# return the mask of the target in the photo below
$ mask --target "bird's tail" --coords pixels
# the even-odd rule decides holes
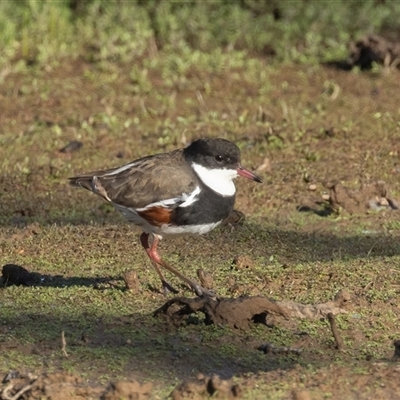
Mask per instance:
[[[71,186],[80,187],[84,188],[102,197],[106,200],[111,202],[111,200],[107,193],[98,176],[92,175],[84,175],[80,176],[69,178]]]
[[[69,178],[69,182],[71,186],[77,187],[81,187],[86,189],[90,191],[93,191],[93,176],[75,176],[77,177],[73,177]]]

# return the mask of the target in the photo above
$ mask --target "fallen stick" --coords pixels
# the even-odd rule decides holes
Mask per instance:
[[[330,313],[327,314],[328,322],[329,320],[331,330],[335,341],[336,342],[336,346],[338,351],[342,351],[344,348],[343,340],[342,339],[340,335],[336,324],[336,320],[334,314],[330,312]]]
[[[9,384],[2,392],[2,399],[7,400],[18,400],[22,394],[31,389],[34,386],[31,384],[29,384],[25,386],[17,392],[14,396],[10,396],[9,393],[9,391],[13,389],[14,385],[13,384]]]
[[[69,357],[69,356],[66,350],[66,345],[67,347],[64,331],[62,331],[61,336],[62,347],[62,351],[65,357]]]

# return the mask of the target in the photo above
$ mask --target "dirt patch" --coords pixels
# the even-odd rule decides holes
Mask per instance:
[[[294,397],[294,399],[309,400],[309,399],[318,400],[326,398],[326,393],[330,392],[330,398],[335,400],[350,399],[398,399],[400,387],[398,377],[399,367],[396,363],[376,362],[366,366],[366,370],[362,372],[352,370],[351,366],[337,366],[333,365],[304,380],[296,378],[293,383],[296,392],[303,395],[303,397]]]
[[[134,270],[129,270],[124,273],[123,278],[124,281],[127,289],[131,291],[134,295],[135,294],[139,293],[140,289],[140,283],[137,272]]]
[[[113,400],[125,399],[130,400],[147,400],[151,395],[153,384],[151,383],[141,384],[135,380],[129,381],[120,381],[110,383],[105,390],[99,386],[91,386],[83,383],[82,378],[66,373],[45,374],[38,376],[31,374],[22,374],[17,371],[10,371],[3,380],[3,387],[0,394],[2,400],[37,400],[41,399],[52,400],[71,400],[90,399]],[[184,381],[175,388],[170,396],[175,400],[186,399],[202,399],[206,397],[229,399],[240,397],[241,393],[240,387],[229,380],[223,380],[217,374],[210,377],[199,374],[196,378]]]
[[[245,221],[245,214],[242,212],[238,210],[233,210],[228,217],[224,220],[223,221],[221,225],[224,226],[229,226],[233,228],[241,224]]]
[[[322,216],[327,216],[333,213],[338,213],[343,210],[351,214],[359,214],[367,212],[369,210],[377,211],[388,210],[400,210],[400,205],[399,201],[393,198],[387,185],[383,180],[373,182],[360,185],[359,189],[351,189],[338,182],[329,182],[324,185],[329,191],[329,195],[324,195],[320,197],[313,196],[302,199],[301,204],[298,208],[299,211],[311,211]]]
[[[186,321],[190,315],[200,312],[205,315],[205,323],[209,324],[226,325],[230,327],[244,330],[249,328],[255,323],[262,323],[266,325],[274,325],[278,323],[278,320],[293,318],[305,318],[314,319],[326,317],[330,314],[335,315],[346,312],[342,307],[350,301],[350,296],[348,292],[344,290],[339,292],[334,301],[312,305],[307,305],[298,303],[291,301],[277,301],[262,296],[231,298],[221,298],[215,299],[208,297],[194,298],[176,297],[168,301],[161,307],[154,312],[155,316],[164,315],[169,323],[177,327]]]
[[[267,323],[267,315],[278,315],[284,317],[288,317],[286,309],[281,307],[273,300],[268,299],[264,297],[244,297],[236,299],[227,298],[215,300],[209,297],[195,298],[176,297],[168,301],[160,308],[155,311],[155,315],[165,315],[168,322],[175,326],[180,326],[192,313],[202,312],[205,316],[205,324],[221,324],[240,329],[247,329],[255,322],[260,322]]]
[[[75,396],[97,398],[106,391],[104,386],[93,392],[82,387],[88,382],[131,380],[154,381],[153,397],[164,398],[157,390],[171,391],[176,379],[185,380],[200,372],[234,378],[247,393],[265,393],[272,398],[289,398],[296,384],[295,398],[322,398],[328,392],[336,399],[359,398],[382,398],[382,382],[398,392],[398,375],[388,367],[364,369],[364,360],[379,360],[393,355],[392,339],[397,338],[399,277],[398,215],[388,201],[399,198],[399,128],[397,124],[399,81],[396,70],[389,74],[351,74],[332,69],[282,65],[275,69],[241,70],[209,74],[205,71],[176,74],[184,89],[168,84],[168,68],[142,65],[153,91],[138,93],[132,83],[132,65],[90,64],[67,61],[42,74],[28,69],[24,74],[8,76],[1,87],[4,173],[1,178],[1,213],[3,221],[0,248],[3,264],[15,264],[3,273],[4,285],[20,285],[2,290],[2,312],[0,324],[3,374],[10,368],[33,371],[74,371],[84,382],[59,375],[57,379]],[[183,325],[177,330],[147,315],[167,300],[151,289],[159,283],[136,239],[136,232],[96,199],[72,190],[66,185],[67,177],[91,167],[118,166],[146,154],[170,150],[198,137],[222,135],[238,143],[243,150],[243,163],[263,174],[266,183],[255,189],[239,179],[236,207],[245,213],[236,212],[207,237],[163,241],[172,262],[193,276],[198,268],[202,286],[220,288],[228,298],[240,295],[265,296],[247,304],[246,298],[209,301],[185,299],[166,308],[162,316]],[[294,212],[302,196],[313,196],[309,205],[325,215],[341,210],[349,215],[344,218],[324,218]],[[352,287],[351,308],[337,299],[321,304],[342,287]],[[373,182],[384,178],[386,193],[380,188],[360,189],[361,182]],[[196,323],[202,320],[244,328],[231,331]],[[121,385],[109,385],[109,395],[128,396]],[[336,318],[336,340],[327,314],[349,313]],[[277,329],[252,328],[255,322],[277,324]],[[60,333],[65,332],[67,360],[61,350]],[[294,301],[273,302],[267,296]],[[322,185],[333,178],[342,184]],[[70,143],[80,140],[84,144],[79,149]],[[346,351],[338,353],[341,337]],[[19,388],[15,385],[8,393],[13,397]],[[342,366],[327,369],[338,359]],[[354,386],[366,392],[351,394]],[[19,386],[34,384],[31,380],[25,380]],[[263,353],[255,349],[264,343]],[[375,237],[371,230],[384,233]]]
[[[330,191],[330,195],[329,200],[332,210],[336,211],[341,208],[352,214],[364,212],[369,209],[377,211],[384,209],[389,209],[398,210],[400,206],[399,202],[392,197],[384,181],[377,181],[372,183],[363,185],[357,190],[352,190],[344,186],[340,183],[327,184]]]
[[[200,282],[200,283],[204,288],[209,290],[213,288],[213,275],[203,269],[198,269],[197,271],[197,275]]]
[[[300,390],[293,390],[292,392],[293,400],[311,400],[311,396],[309,392],[310,391]]]
[[[238,269],[246,269],[253,268],[254,266],[254,262],[250,257],[246,255],[241,254],[237,256],[236,256],[233,261],[233,265]]]
[[[110,383],[110,384],[105,393],[101,396],[101,400],[118,400],[122,399],[137,400],[144,400],[150,397],[153,384],[147,383],[143,385],[136,381],[127,382],[123,381],[114,383]]]
[[[29,374],[25,375],[15,371],[6,376],[3,381],[5,384],[1,392],[1,398],[4,400],[16,400],[20,399],[29,400],[43,399],[52,400],[73,400],[98,398],[103,390],[98,387],[93,387],[85,386],[82,379],[80,377],[66,373],[44,374],[40,376]]]
[[[199,374],[196,379],[188,380],[178,385],[171,394],[171,397],[175,400],[187,399],[198,400],[204,399],[204,397],[212,396],[212,398],[221,399],[232,399],[241,397],[241,390],[238,385],[234,385],[231,381],[222,379],[216,375],[209,377]]]
[[[136,381],[121,381],[112,383],[105,389],[99,386],[91,386],[84,382],[80,377],[66,373],[45,374],[38,376],[31,374],[22,374],[17,371],[10,371],[3,380],[4,385],[0,393],[2,400],[16,400],[20,399],[29,400],[37,400],[41,399],[52,400],[71,400],[90,399],[113,400],[125,399],[138,400],[144,400],[149,397],[152,389],[152,383],[147,383],[142,385]]]

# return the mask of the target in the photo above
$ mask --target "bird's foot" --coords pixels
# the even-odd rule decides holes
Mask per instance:
[[[196,295],[200,297],[205,296],[209,297],[216,298],[217,296],[216,292],[212,290],[209,290],[203,287],[199,284],[195,282],[192,282],[190,286],[196,294]]]
[[[163,293],[166,297],[169,292],[176,294],[178,293],[178,290],[177,290],[166,281],[164,280],[162,280],[162,287]]]

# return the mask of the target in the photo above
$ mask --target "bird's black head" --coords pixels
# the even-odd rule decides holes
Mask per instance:
[[[239,175],[257,182],[262,182],[262,179],[243,167],[240,162],[241,160],[241,156],[239,148],[233,143],[227,140],[220,138],[210,138],[206,139],[200,139],[193,142],[186,148],[184,150],[184,156],[189,163],[197,169],[197,174],[202,168],[208,171],[216,171],[227,170],[224,174],[226,179],[231,180]]]
[[[208,169],[229,169],[236,170],[240,165],[240,150],[235,144],[227,140],[219,138],[215,139],[209,138],[207,139],[200,139],[193,142],[186,148],[184,150],[185,157],[189,162],[198,164]]]

